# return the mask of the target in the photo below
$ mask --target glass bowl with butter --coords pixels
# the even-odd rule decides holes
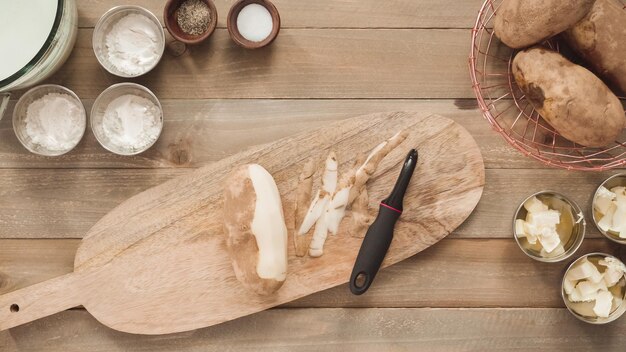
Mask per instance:
[[[593,324],[605,324],[613,321],[620,317],[626,310],[626,305],[623,301],[626,297],[626,267],[623,262],[611,255],[602,253],[590,253],[575,260],[567,269],[563,278],[561,294],[567,309],[576,317],[585,322]]]
[[[626,244],[626,173],[622,173],[611,176],[607,179],[599,186],[594,195],[592,206],[592,217],[595,225],[602,234],[609,239],[620,244]]]
[[[575,202],[554,191],[541,191],[530,196],[523,201],[517,209],[513,221],[513,232],[515,240],[523,252],[530,257],[541,262],[558,262],[569,258],[580,247],[585,234],[586,224],[582,210]]]

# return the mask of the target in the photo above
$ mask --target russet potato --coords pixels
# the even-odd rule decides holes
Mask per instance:
[[[565,32],[564,36],[569,45],[579,54],[594,71],[626,96],[626,10],[621,2],[617,0],[597,0],[587,15],[573,27]]]
[[[622,104],[615,94],[597,77],[584,67],[574,64],[558,53],[542,47],[533,47],[517,53],[512,63],[512,69],[515,80],[522,91],[533,106],[548,123],[564,137],[583,146],[596,147],[604,146],[614,142],[626,125],[626,118]]]
[[[503,0],[494,19],[494,30],[497,37],[510,48],[524,48],[541,42],[568,29],[582,19],[594,3],[594,0]]]

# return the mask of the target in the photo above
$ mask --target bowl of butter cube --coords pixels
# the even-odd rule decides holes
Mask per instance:
[[[565,260],[574,254],[582,243],[585,234],[586,224],[582,210],[575,202],[561,194],[553,191],[542,191],[531,195],[524,200],[517,209],[513,221],[514,238],[523,252],[530,257],[540,262],[557,262]]]
[[[611,255],[602,253],[591,253],[583,256],[574,261],[567,269],[562,282],[562,297],[567,308],[574,316],[585,322],[593,324],[604,324],[616,320],[626,311],[626,305],[623,301],[626,297],[626,267],[623,262]]]
[[[622,244],[626,244],[626,173],[621,173],[612,176],[604,181],[598,188],[594,194],[592,215],[594,223],[598,229],[604,236],[613,241]]]

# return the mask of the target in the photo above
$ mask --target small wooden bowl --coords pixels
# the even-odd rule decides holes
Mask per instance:
[[[169,33],[177,40],[186,44],[199,44],[210,36],[214,31],[216,27],[218,19],[218,15],[216,7],[212,0],[201,0],[208,5],[211,16],[207,30],[202,35],[191,35],[184,32],[178,24],[176,16],[178,9],[184,0],[168,0],[165,5],[163,14],[165,25]]]
[[[247,49],[255,49],[263,47],[273,42],[279,33],[280,27],[280,18],[278,10],[273,3],[267,0],[239,0],[230,9],[227,19],[227,26],[231,39],[237,44]],[[237,17],[242,9],[249,4],[258,4],[266,8],[270,13],[272,18],[273,26],[272,30],[266,39],[259,42],[250,41],[243,37],[240,33],[237,26]]]

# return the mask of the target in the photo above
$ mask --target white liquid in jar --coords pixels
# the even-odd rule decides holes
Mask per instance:
[[[240,11],[237,17],[237,27],[240,34],[246,39],[253,42],[260,42],[266,39],[270,35],[273,28],[273,22],[272,17],[268,9],[261,5],[253,3],[246,6]]]
[[[0,74],[0,80],[3,80],[18,72],[23,68],[34,58],[44,45],[51,32],[57,12],[58,2],[51,0],[10,1],[0,1],[0,22],[3,28],[0,32],[0,51],[1,55]]]

